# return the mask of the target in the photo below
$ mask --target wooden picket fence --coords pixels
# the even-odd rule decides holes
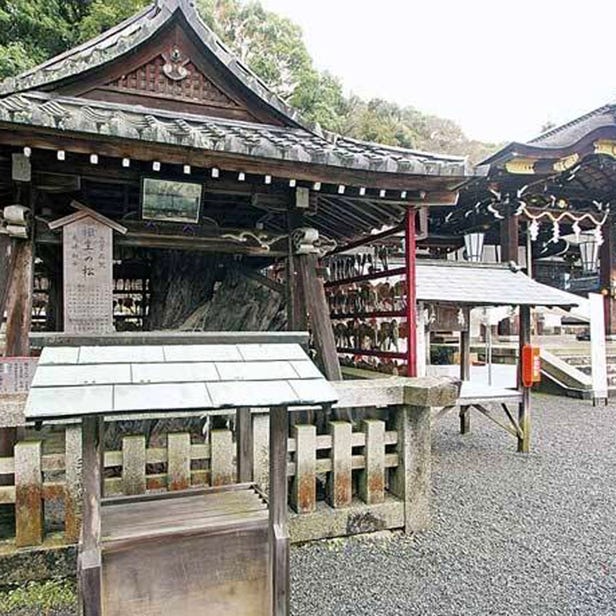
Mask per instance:
[[[335,509],[345,508],[358,499],[367,506],[382,503],[385,498],[388,469],[394,469],[399,465],[398,431],[386,431],[386,422],[381,420],[364,420],[355,432],[350,422],[331,422],[328,434],[318,434],[315,425],[296,425],[288,444],[289,450],[288,477],[292,478],[289,496],[290,505],[300,515],[313,513],[317,506],[317,474],[326,480],[328,505]],[[236,448],[231,430],[212,430],[207,443],[193,443],[189,433],[170,433],[166,435],[166,447],[146,448],[145,436],[124,436],[121,451],[106,451],[104,455],[105,476],[104,489],[105,496],[142,494],[149,491],[183,490],[198,486],[218,486],[235,483],[236,479]],[[12,458],[0,458],[0,475],[14,476],[13,485],[0,486],[0,504],[15,504],[15,546],[20,547],[41,545],[45,537],[45,504],[54,501],[64,501],[64,540],[70,544],[78,540],[80,527],[81,483],[81,428],[77,425],[66,426],[64,453],[47,454],[43,452],[43,442],[30,440],[19,442]],[[261,453],[268,448],[263,439],[268,430],[263,425],[268,416],[255,414],[253,418],[254,460],[255,482],[263,484],[267,481],[267,461]]]

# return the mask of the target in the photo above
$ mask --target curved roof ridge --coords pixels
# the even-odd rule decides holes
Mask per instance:
[[[545,140],[554,136],[582,123],[587,120],[610,111],[614,110],[615,103],[607,103],[565,123],[551,128],[530,140],[527,143],[531,144],[540,143]]]
[[[18,93],[46,86],[103,65],[122,56],[151,37],[179,11],[207,49],[231,72],[236,79],[276,112],[286,118],[288,122],[323,137],[323,131],[319,125],[304,120],[298,111],[274,93],[264,81],[237,57],[203,20],[195,6],[193,0],[157,0],[138,13],[98,36],[23,73],[0,82],[0,96]]]

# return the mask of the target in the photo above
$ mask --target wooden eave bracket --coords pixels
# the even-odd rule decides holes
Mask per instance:
[[[82,219],[89,217],[114,230],[123,235],[127,233],[128,229],[116,222],[75,200],[74,200],[69,204],[78,211],[76,212],[54,221],[48,222],[49,230],[55,230]]]

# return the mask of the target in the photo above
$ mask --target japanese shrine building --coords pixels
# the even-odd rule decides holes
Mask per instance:
[[[124,329],[155,329],[175,329],[209,296],[232,264],[254,272],[279,262],[282,281],[269,280],[286,294],[287,327],[294,330],[306,329],[306,314],[309,310],[317,345],[324,356],[328,333],[318,325],[322,286],[317,274],[316,253],[367,235],[375,229],[407,221],[410,234],[414,233],[414,211],[431,205],[448,206],[457,203],[458,189],[472,174],[464,158],[428,154],[349,139],[307,124],[229,51],[200,18],[189,0],[160,0],[106,33],[0,85],[0,193],[4,210],[2,256],[11,254],[10,265],[0,277],[0,303],[7,311],[6,356],[27,355],[29,330],[66,331],[68,301],[81,324],[71,324],[72,332]],[[31,303],[39,314],[31,324]],[[100,274],[106,282],[91,282]]]

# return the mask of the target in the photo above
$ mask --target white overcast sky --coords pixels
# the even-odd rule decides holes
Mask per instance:
[[[537,134],[546,121],[565,122],[616,98],[616,73],[614,66],[616,39],[616,2],[612,0],[491,0],[261,0],[266,8],[287,16],[302,27],[308,48],[318,68],[328,70],[342,79],[345,89],[366,97],[380,97],[458,121],[469,137],[489,141],[523,141]]]

